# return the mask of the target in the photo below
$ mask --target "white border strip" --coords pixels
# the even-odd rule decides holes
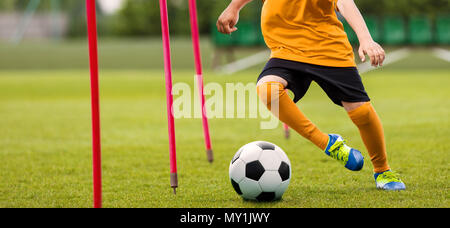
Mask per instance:
[[[259,64],[266,61],[270,58],[270,53],[268,50],[264,50],[248,57],[241,59],[226,65],[219,68],[219,72],[230,75],[235,73],[249,68]]]
[[[397,50],[387,54],[384,62],[383,65],[384,66],[394,63],[408,57],[411,51],[409,48],[404,48]],[[362,63],[357,66],[359,73],[362,74],[375,70],[380,68],[371,66],[371,63],[369,58],[366,62]]]
[[[217,70],[222,73],[229,75],[252,67],[266,61],[270,58],[270,51],[264,50],[248,57],[241,59],[221,67]],[[404,48],[397,50],[387,54],[385,61],[383,65],[388,65],[396,62],[408,57],[411,51],[409,48]],[[366,62],[362,63],[357,66],[359,73],[363,74],[380,68],[378,68],[371,66],[370,60],[366,61]],[[450,51],[445,50],[436,48],[434,51],[436,56],[440,53],[438,57],[450,62]]]
[[[450,62],[450,51],[442,48],[434,48],[433,50],[433,54],[437,57],[445,61]]]

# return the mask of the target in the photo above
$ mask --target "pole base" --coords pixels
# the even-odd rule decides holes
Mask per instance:
[[[177,173],[171,173],[170,176],[170,182],[171,186],[173,189],[174,194],[176,194],[176,189],[178,186],[178,180]]]
[[[207,149],[206,152],[208,161],[211,163],[212,163],[214,159],[213,156],[213,150],[211,149]]]
[[[285,130],[285,138],[288,139],[290,138],[290,131],[289,130]]]

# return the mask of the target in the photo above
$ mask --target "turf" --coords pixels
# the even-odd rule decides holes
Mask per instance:
[[[401,192],[387,192],[376,190],[370,162],[366,158],[366,165],[361,172],[350,172],[318,150],[313,145],[293,132],[290,140],[284,140],[281,127],[271,130],[259,130],[260,119],[214,119],[210,121],[215,160],[212,165],[206,161],[200,119],[176,119],[176,129],[180,186],[175,197],[169,185],[169,161],[163,72],[155,70],[101,70],[101,103],[104,207],[358,207],[450,207],[449,178],[450,100],[448,70],[424,71],[415,69],[391,70],[387,68],[366,74],[363,81],[384,124],[389,158],[392,168],[401,174],[408,190]],[[88,72],[84,70],[54,70],[10,71],[2,70],[0,74],[0,168],[0,207],[92,207],[91,149],[89,83]],[[274,142],[286,151],[292,163],[292,178],[290,186],[281,201],[270,203],[259,203],[244,201],[235,193],[228,178],[228,166],[231,158],[241,145],[256,140],[264,140]],[[306,115],[324,131],[340,133],[355,147],[362,149],[363,155],[367,156],[357,130],[342,109],[332,104],[318,86],[313,85],[307,95],[299,104]],[[254,82],[258,71],[248,71],[231,76],[222,76],[207,72],[206,82],[217,82],[221,85],[232,82]],[[175,82],[193,83],[192,71],[178,70],[174,72]]]

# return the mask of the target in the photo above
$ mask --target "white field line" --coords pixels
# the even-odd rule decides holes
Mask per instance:
[[[219,68],[219,72],[230,75],[235,73],[249,68],[259,64],[268,60],[270,55],[270,51],[264,50],[248,57],[241,59],[226,65]],[[403,48],[387,54],[385,61],[383,65],[388,65],[396,62],[407,57],[411,51],[409,48]],[[377,68],[372,66],[369,60],[364,63],[362,63],[357,66],[360,74],[363,74],[379,68]],[[445,51],[447,55],[446,54],[447,59],[449,52],[443,49],[439,51],[441,52]]]
[[[437,57],[445,61],[450,62],[450,51],[442,48],[434,48],[433,50],[433,54]]]
[[[390,53],[386,54],[386,57],[384,62],[383,65],[384,66],[394,63],[407,57],[408,57],[411,51],[409,48],[402,48],[402,49],[394,51]],[[371,66],[370,58],[365,61],[367,62],[362,63],[357,66],[359,73],[362,74],[375,70],[380,68]]]
[[[268,50],[264,50],[255,54],[228,64],[219,68],[219,72],[230,75],[235,73],[249,68],[259,64],[268,60],[270,56],[270,52]]]

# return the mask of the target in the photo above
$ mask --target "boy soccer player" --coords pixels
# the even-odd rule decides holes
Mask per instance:
[[[374,168],[374,176],[377,188],[388,190],[404,190],[405,186],[397,174],[391,171],[388,164],[383,130],[381,122],[365,90],[355,64],[353,51],[342,24],[338,19],[335,11],[339,11],[356,33],[360,42],[359,56],[363,62],[368,55],[373,66],[382,66],[385,56],[384,50],[372,39],[364,20],[353,0],[264,0],[261,19],[262,32],[267,45],[271,50],[271,57],[259,77],[257,85],[257,91],[260,98],[277,117],[301,135],[316,145],[329,156],[341,162],[347,169],[355,171],[361,170],[364,162],[363,157],[359,151],[348,146],[345,141],[340,135],[323,133],[302,113],[295,103],[299,101],[306,93],[312,81],[317,83],[334,103],[344,108],[353,122],[358,128]],[[236,24],[239,18],[239,11],[252,0],[233,0],[218,19],[217,27],[220,32],[229,34],[237,30]],[[290,89],[295,95],[294,101],[290,99],[285,90]],[[272,107],[277,106],[276,112]]]

